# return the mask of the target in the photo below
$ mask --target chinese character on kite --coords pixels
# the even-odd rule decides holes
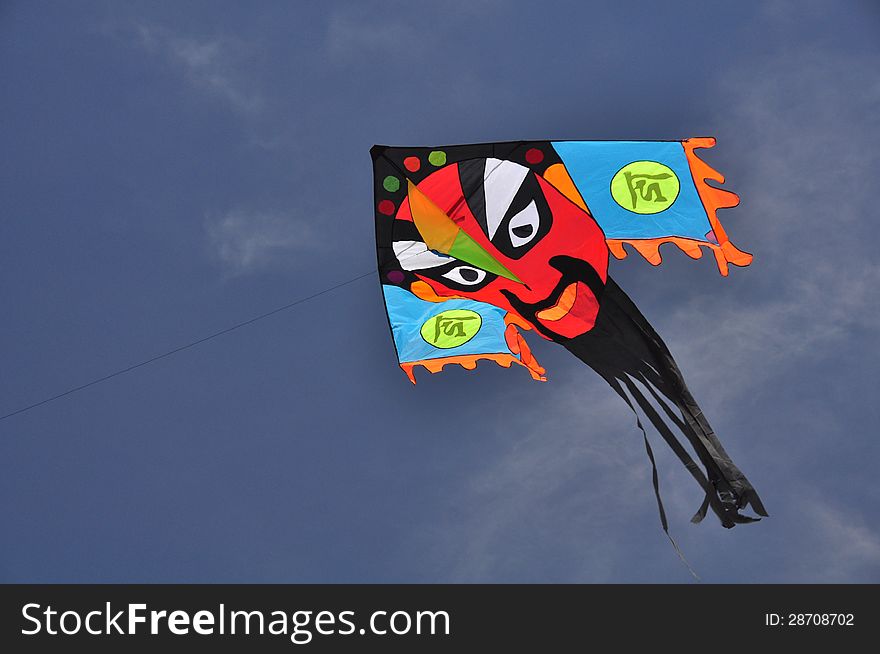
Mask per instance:
[[[700,258],[703,247],[712,251],[722,276],[728,274],[728,265],[748,266],[752,256],[734,247],[715,215],[718,209],[737,205],[737,195],[706,184],[707,179],[723,182],[723,177],[696,156],[695,149],[714,146],[714,138],[696,138],[683,141],[526,141],[425,148],[372,147],[379,275],[400,366],[415,384],[414,368],[421,366],[434,373],[453,363],[473,370],[479,360],[488,359],[506,367],[521,365],[538,381],[546,379],[519,330],[530,330],[561,345],[597,372],[636,413],[640,409],[702,487],[706,498],[692,520],[699,523],[710,506],[725,527],[757,520],[739,512],[749,504],[757,515],[767,515],[755,489],[729,458],[689,390],[668,348],[635,305],[608,275],[609,252],[622,260],[627,243],[654,265],[660,265],[659,245],[671,242],[692,258]],[[664,530],[668,527],[659,494],[655,467],[654,484]],[[701,468],[678,438],[681,434],[691,444]],[[655,461],[645,434],[649,459]]]

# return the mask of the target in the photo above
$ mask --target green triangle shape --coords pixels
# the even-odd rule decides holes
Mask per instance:
[[[456,237],[448,254],[453,257],[487,271],[519,283],[523,283],[520,279],[500,263],[488,252],[468,235],[464,230],[460,230]]]

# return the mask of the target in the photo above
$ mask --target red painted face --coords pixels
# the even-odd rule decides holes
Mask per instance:
[[[608,253],[604,235],[592,216],[531,170],[513,162],[494,159],[475,159],[448,165],[425,178],[417,187],[425,194],[502,265],[520,279],[522,283],[498,276],[456,259],[430,253],[408,259],[399,254],[402,267],[413,272],[441,297],[463,297],[492,304],[522,317],[546,337],[556,340],[574,338],[592,329],[596,320],[601,292],[607,277]],[[394,231],[417,240],[408,202],[403,201],[396,216],[401,228]],[[395,250],[402,253],[408,242],[398,235]]]

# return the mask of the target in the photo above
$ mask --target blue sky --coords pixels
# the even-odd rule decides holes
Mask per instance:
[[[0,414],[373,269],[374,253],[370,145],[423,145],[518,139],[670,139],[714,134],[719,145],[705,157],[724,173],[743,204],[721,217],[735,244],[755,254],[754,265],[721,278],[709,256],[697,262],[668,249],[660,269],[632,257],[613,264],[612,273],[663,335],[729,452],[760,492],[772,517],[728,532],[713,521],[689,525],[702,493],[659,442],[656,448],[672,533],[704,580],[722,582],[880,582],[880,487],[876,484],[880,308],[876,218],[880,89],[880,10],[871,2],[504,3],[472,2],[291,3],[5,2],[0,10],[0,199],[0,298],[6,308],[0,327]],[[660,531],[643,446],[628,409],[593,372],[553,343],[533,344],[551,380],[540,385],[521,369],[448,370],[411,386],[395,362],[378,284],[369,277],[302,306],[119,378],[0,423],[0,580],[7,582],[687,582],[690,578]]]

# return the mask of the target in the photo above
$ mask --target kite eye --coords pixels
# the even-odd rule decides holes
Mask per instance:
[[[526,244],[533,240],[538,233],[540,224],[540,217],[534,200],[532,200],[524,209],[512,217],[508,223],[508,227],[511,245],[516,248]]]
[[[442,277],[446,278],[458,284],[466,286],[472,286],[480,284],[486,277],[487,272],[474,267],[464,265],[460,265],[443,274]]]

